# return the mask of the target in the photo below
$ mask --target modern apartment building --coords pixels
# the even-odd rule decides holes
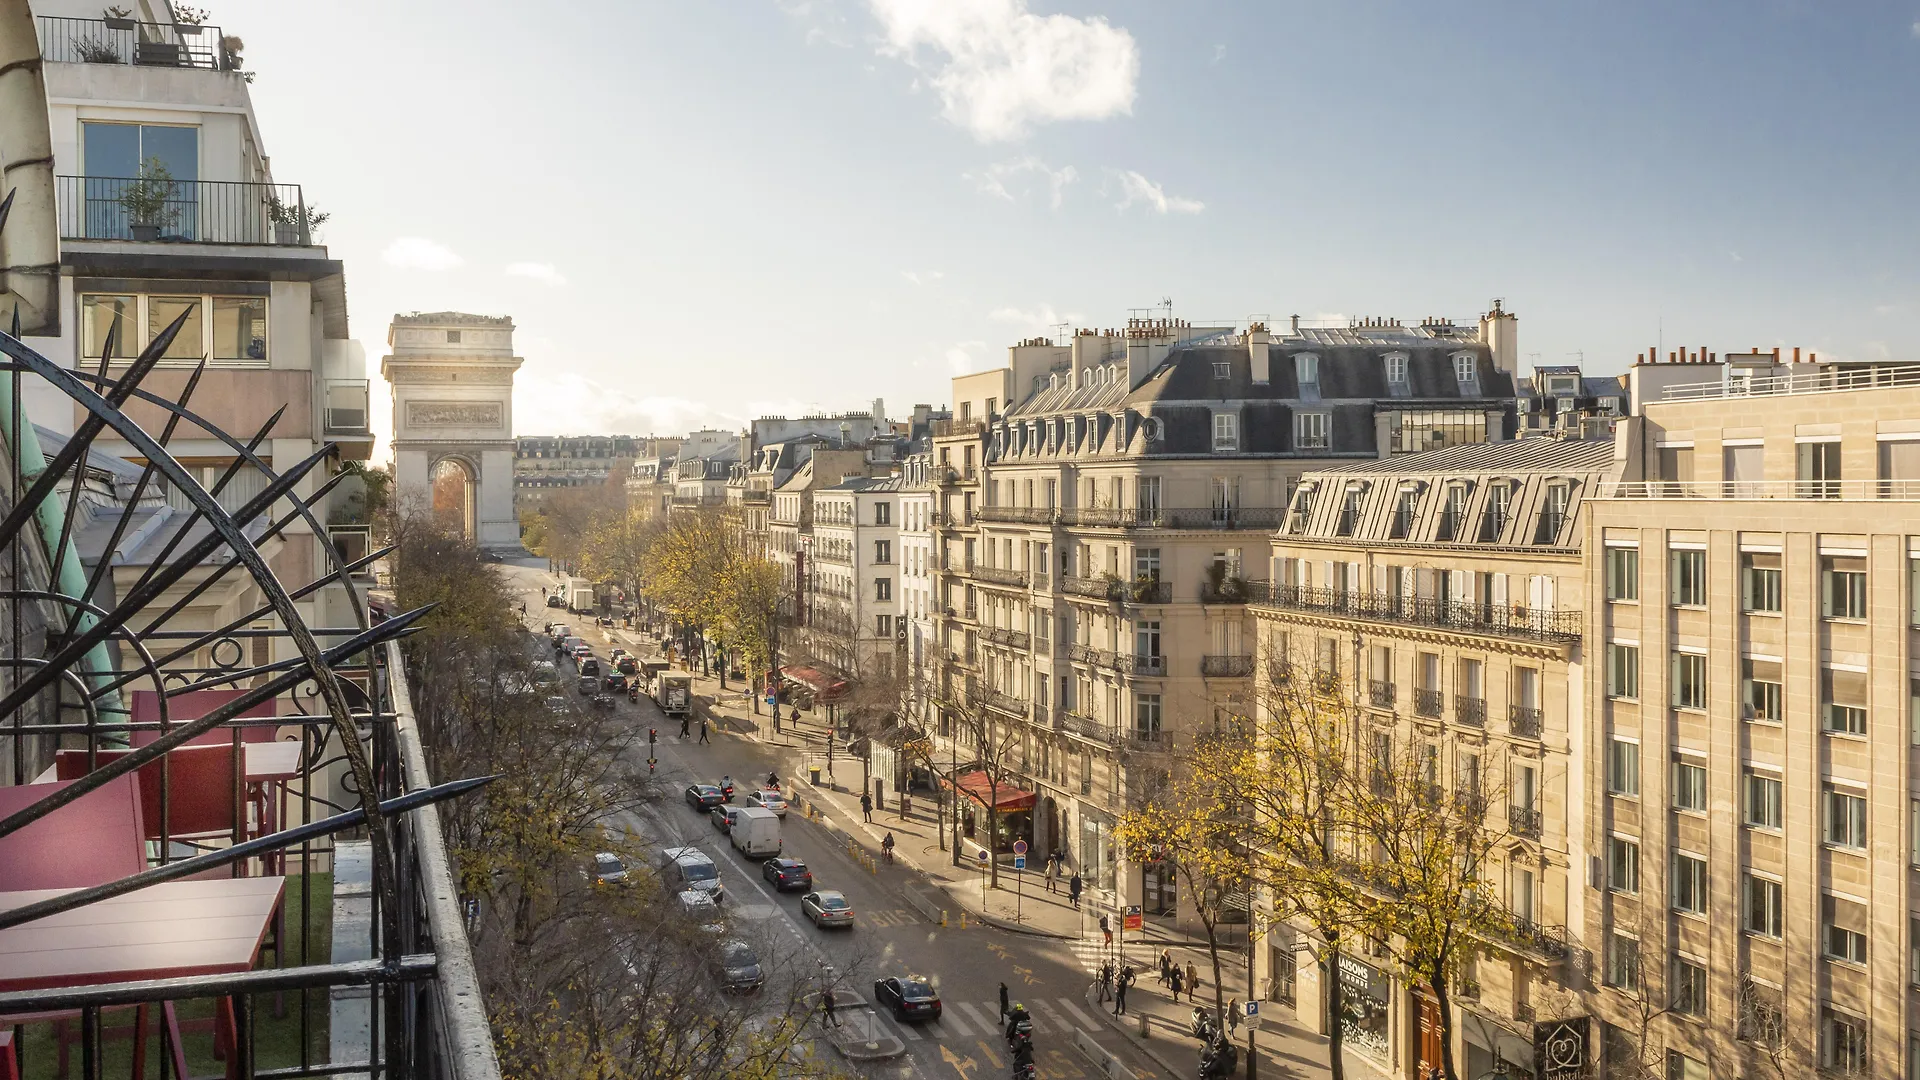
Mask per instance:
[[[515,438],[514,467],[514,508],[516,513],[536,512],[547,497],[555,491],[584,487],[603,487],[612,476],[629,476],[642,441],[629,435],[608,436],[520,436]]]
[[[846,673],[858,673],[877,687],[906,674],[899,654],[905,628],[901,622],[899,508],[900,478],[850,477],[814,491],[811,541],[812,569],[807,579],[807,645],[813,656]]]
[[[1510,438],[1514,427],[1515,318],[1497,307],[1475,326],[1368,319],[1335,328],[1195,327],[1172,320],[1132,320],[1123,330],[1079,332],[1063,345],[1037,338],[1013,346],[1007,367],[955,379],[953,420],[934,426],[935,510],[941,699],[951,709],[972,701],[1025,730],[1020,782],[1035,799],[1029,842],[1042,850],[1064,849],[1102,902],[1172,910],[1172,882],[1161,867],[1123,866],[1108,837],[1128,799],[1130,769],[1156,775],[1172,767],[1185,739],[1251,707],[1253,650],[1246,610],[1246,568],[1266,566],[1270,538],[1302,472],[1331,464]]]
[[[1614,1063],[1638,1058],[1682,1079],[1773,1074],[1777,1052],[1787,1075],[1901,1076],[1920,1066],[1920,697],[1915,643],[1920,614],[1920,368],[1863,368],[1791,361],[1759,350],[1701,368],[1691,384],[1676,370],[1621,428],[1622,479],[1588,504],[1587,637],[1607,666],[1586,684],[1584,842],[1593,855],[1581,889],[1594,968],[1593,1012],[1604,1024],[1601,1052]],[[1655,1014],[1647,1040],[1637,1035],[1644,1006]]]
[[[1457,1040],[1452,1052],[1467,1076],[1486,1076],[1498,1065],[1531,1065],[1536,1023],[1584,1015],[1580,970],[1568,963],[1583,936],[1588,842],[1581,794],[1588,771],[1584,687],[1591,666],[1582,647],[1582,605],[1588,593],[1581,548],[1591,498],[1607,490],[1617,468],[1613,442],[1530,437],[1307,471],[1298,484],[1283,525],[1272,538],[1271,579],[1249,583],[1261,662],[1256,704],[1268,717],[1298,679],[1334,687],[1352,711],[1355,752],[1378,762],[1419,760],[1435,785],[1486,809],[1499,856],[1484,875],[1518,926],[1515,934],[1488,941],[1454,998]],[[1311,1030],[1327,1033],[1327,978],[1341,980],[1349,1074],[1425,1078],[1441,1064],[1441,1027],[1432,997],[1397,980],[1389,964],[1358,949],[1340,957],[1337,972],[1316,961],[1318,943],[1285,922],[1272,925],[1256,955],[1256,978],[1266,998]]]

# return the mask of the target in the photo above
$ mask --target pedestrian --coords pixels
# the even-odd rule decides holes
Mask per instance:
[[[1183,987],[1183,973],[1177,965],[1171,972],[1171,994],[1174,1002],[1178,1003]]]
[[[800,711],[797,705],[792,707],[789,717],[790,722],[797,724],[800,720]]]
[[[1190,960],[1186,965],[1185,980],[1188,992],[1189,1004],[1193,1001],[1200,984],[1199,972],[1194,962]]]
[[[1229,998],[1227,1006],[1227,1014],[1226,1021],[1229,1037],[1233,1037],[1241,1020],[1240,1007],[1237,997]]]
[[[1081,877],[1076,870],[1069,881],[1069,895],[1074,910],[1079,910],[1080,902],[1083,886]]]
[[[1000,1021],[1005,1022],[1009,1015],[1009,991],[1007,985],[1003,982],[999,982],[999,999]]]
[[[1133,975],[1131,967],[1123,968],[1115,986],[1113,1014],[1117,1016],[1126,1014],[1126,998],[1127,992],[1133,980]]]
[[[1113,940],[1110,915],[1104,911],[1099,918],[1099,927],[1103,935],[1105,948],[1111,948]]]
[[[1057,855],[1053,853],[1049,853],[1046,863],[1045,874],[1047,892],[1052,893],[1057,893],[1057,880],[1059,865]]]
[[[709,737],[709,725],[707,717],[703,716],[700,719],[700,727],[698,741],[699,744],[707,744],[710,742]]]
[[[1096,1003],[1104,1002],[1110,1000],[1112,996],[1112,986],[1115,974],[1111,961],[1104,959],[1098,973],[1098,984],[1099,988]]]
[[[1165,986],[1170,984],[1170,977],[1173,964],[1170,953],[1170,949],[1163,949],[1159,959],[1159,974],[1158,981],[1160,985]]]
[[[683,714],[681,730],[679,734],[682,739],[689,737],[690,733],[690,718]]]
[[[871,823],[872,819],[872,814],[873,802],[871,794],[863,791],[860,802],[864,822]]]
[[[821,995],[823,1014],[823,1026],[831,1026],[837,1028],[841,1026],[841,1022],[837,1016],[836,1011],[835,991],[830,986]]]

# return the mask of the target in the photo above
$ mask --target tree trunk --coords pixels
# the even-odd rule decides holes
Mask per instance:
[[[1344,1033],[1342,1018],[1342,987],[1339,976],[1339,963],[1340,953],[1337,934],[1328,936],[1327,969],[1323,981],[1326,995],[1329,1036],[1329,1063],[1332,1080],[1345,1080],[1343,1055]]]
[[[1460,1080],[1453,1054],[1452,1037],[1454,1023],[1449,990],[1444,974],[1429,978],[1429,985],[1436,997],[1436,1006],[1440,1021],[1442,1069],[1447,1080]]]
[[[1215,918],[1202,914],[1203,925],[1206,931],[1208,948],[1214,979],[1214,989],[1213,993],[1216,1022],[1223,1033],[1226,1029],[1225,1007],[1223,996],[1222,972],[1217,939],[1217,928]]]
[[[990,781],[990,803],[988,810],[986,843],[987,861],[990,885],[997,890],[1000,886],[996,853],[997,829],[997,784]]]

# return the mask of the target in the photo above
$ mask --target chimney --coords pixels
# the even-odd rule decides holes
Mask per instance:
[[[1801,363],[1801,348],[1796,346],[1793,350],[1793,357],[1792,361],[1795,365]]]
[[[1480,341],[1489,347],[1494,367],[1511,375],[1517,374],[1517,318],[1512,314],[1504,311],[1500,300],[1495,300],[1490,311],[1482,316],[1480,322]]]
[[[1291,316],[1291,333],[1297,337],[1299,329],[1300,316],[1296,314]]]
[[[1269,352],[1270,344],[1270,336],[1265,325],[1261,323],[1256,323],[1249,327],[1247,338],[1252,383],[1256,385],[1267,385],[1270,381]]]

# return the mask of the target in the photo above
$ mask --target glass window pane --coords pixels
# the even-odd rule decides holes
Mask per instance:
[[[217,360],[250,360],[263,361],[267,359],[266,299],[259,297],[232,298],[216,296],[213,300],[213,358]]]
[[[140,156],[140,130],[136,125],[107,123],[83,123],[83,168],[87,177],[131,178],[137,175]]]
[[[125,295],[85,295],[81,299],[82,335],[82,359],[96,361],[104,354],[109,330],[113,330],[115,338],[113,354],[114,358],[129,358],[137,354],[141,342],[136,317],[136,297]]]
[[[198,180],[198,129],[194,127],[154,126],[141,126],[140,131],[140,161],[158,158],[176,181],[193,182]]]
[[[185,312],[187,318],[179,333],[170,344],[164,355],[165,359],[200,360],[205,354],[205,344],[203,338],[203,305],[200,297],[176,297],[154,296],[149,298],[149,334],[156,336]]]

